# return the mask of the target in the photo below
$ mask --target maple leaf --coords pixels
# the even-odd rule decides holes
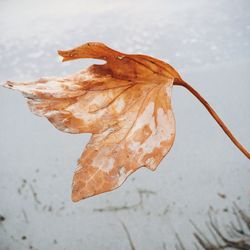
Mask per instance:
[[[21,83],[6,82],[5,87],[21,91],[27,97],[30,110],[37,115],[45,117],[59,130],[70,133],[93,133],[91,138],[80,158],[73,179],[72,201],[77,201],[95,195],[112,190],[120,186],[128,176],[142,166],[154,170],[173,145],[175,134],[175,121],[171,104],[171,89],[174,84],[183,86],[190,90],[205,106],[213,117],[217,120],[227,134],[226,127],[214,111],[198,93],[189,85],[183,81],[177,71],[168,64],[164,62],[146,55],[135,55],[125,54],[114,50],[101,43],[91,42],[71,50],[65,51],[58,51],[59,55],[66,61],[83,58],[103,59],[107,63],[100,65],[93,65],[84,70],[69,76],[61,77],[42,78],[35,82]],[[249,153],[239,144],[238,146],[249,159]],[[236,140],[231,133],[230,138],[235,144]]]

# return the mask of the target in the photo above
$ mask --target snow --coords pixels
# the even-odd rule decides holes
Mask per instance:
[[[34,116],[28,109],[23,98],[20,94],[4,88],[0,88],[0,198],[0,214],[6,218],[0,225],[0,249],[23,250],[30,248],[42,250],[115,249],[130,249],[129,242],[120,221],[126,225],[137,250],[158,249],[174,249],[176,241],[175,232],[179,234],[187,249],[192,249],[194,229],[189,220],[194,221],[201,229],[205,230],[205,222],[208,218],[209,206],[213,207],[219,221],[223,223],[230,222],[233,216],[231,208],[234,201],[245,211],[250,211],[249,182],[250,176],[249,161],[231,142],[198,101],[182,87],[173,87],[172,100],[177,129],[177,134],[174,145],[155,172],[142,168],[128,178],[122,186],[114,191],[75,203],[70,201],[72,176],[77,164],[77,160],[91,135],[70,135],[56,130],[47,120]],[[249,108],[250,28],[250,0],[220,0],[216,1],[202,0],[158,0],[94,1],[78,0],[33,1],[1,0],[0,5],[0,66],[0,83],[10,80],[20,82],[29,82],[44,76],[60,76],[70,74],[83,69],[97,60],[76,60],[62,63],[58,61],[57,50],[66,50],[90,41],[100,41],[117,50],[129,53],[144,53],[165,60],[176,68],[185,80],[198,90],[215,109],[242,144],[249,150],[250,146],[249,126],[250,122]],[[118,207],[127,206],[127,209],[108,212],[99,212],[98,208]],[[227,197],[223,199],[217,193],[224,193]],[[146,189],[148,195],[139,192]],[[27,240],[22,240],[22,236],[26,236]],[[226,207],[230,212],[223,212]]]

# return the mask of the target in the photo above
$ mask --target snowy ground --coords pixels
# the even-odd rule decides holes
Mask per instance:
[[[0,214],[6,218],[0,224],[0,249],[19,250],[29,249],[76,250],[80,249],[95,250],[104,249],[111,250],[131,248],[123,223],[129,232],[136,250],[161,249],[175,249],[176,238],[175,233],[179,234],[187,249],[193,249],[193,227],[190,223],[190,219],[206,231],[204,224],[207,219],[209,207],[213,207],[217,217],[222,224],[232,220],[231,208],[234,201],[246,211],[250,212],[250,172],[249,161],[235,147],[201,105],[184,89],[177,87],[173,90],[173,103],[177,125],[177,135],[174,147],[155,172],[145,169],[141,169],[128,179],[122,187],[114,191],[73,204],[70,199],[72,177],[76,162],[88,140],[90,135],[75,135],[63,134],[55,129],[44,119],[31,115],[21,94],[5,89],[0,89]],[[249,126],[250,122],[249,102],[250,84],[249,74],[250,66],[250,0],[188,0],[177,0],[141,1],[137,0],[115,1],[79,1],[34,1],[0,0],[0,83],[7,80],[20,81],[30,81],[44,76],[63,75],[74,72],[89,65],[92,61],[79,60],[62,64],[56,54],[57,49],[69,49],[89,41],[101,41],[118,50],[130,53],[145,53],[167,61],[179,70],[184,79],[201,92],[229,126],[238,139],[250,150]]]

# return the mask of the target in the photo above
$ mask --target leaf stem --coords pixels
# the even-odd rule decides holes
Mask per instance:
[[[234,136],[228,128],[215,111],[208,103],[194,88],[184,81],[180,79],[175,79],[174,81],[174,85],[186,87],[185,88],[188,90],[200,101],[211,115],[216,121],[223,130],[235,145],[249,160],[250,158],[250,154],[240,143]]]

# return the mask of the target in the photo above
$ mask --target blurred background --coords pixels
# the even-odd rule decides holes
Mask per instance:
[[[155,172],[142,168],[130,177],[119,189],[75,203],[71,202],[71,183],[77,160],[89,139],[89,134],[75,135],[65,134],[56,130],[47,120],[37,117],[30,113],[24,99],[19,93],[0,88],[0,249],[9,250],[40,249],[38,250],[121,249],[152,250],[177,249],[178,236],[187,249],[194,249],[194,241],[193,233],[195,229],[190,220],[206,233],[208,229],[205,224],[208,219],[208,213],[212,211],[222,225],[234,220],[232,207],[234,202],[247,213],[250,213],[250,172],[249,161],[231,142],[203,107],[191,94],[181,87],[173,87],[173,106],[177,127],[177,134],[174,146]],[[141,53],[150,55],[166,61],[172,65],[179,71],[183,78],[199,91],[215,109],[243,145],[249,150],[250,144],[249,127],[250,123],[250,78],[250,0],[188,0],[127,0],[122,1],[78,0],[34,1],[0,0],[0,83],[10,80],[19,82],[35,80],[43,76],[57,76],[71,74],[92,64],[93,60],[78,60],[62,63],[57,55],[57,50],[67,50],[90,41],[100,41],[115,49],[128,53]]]

